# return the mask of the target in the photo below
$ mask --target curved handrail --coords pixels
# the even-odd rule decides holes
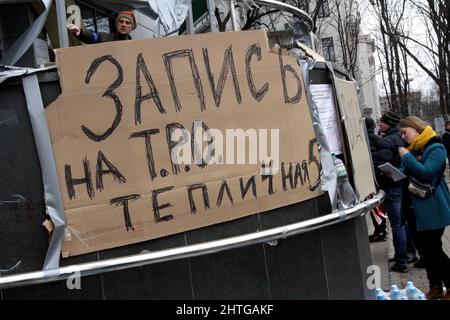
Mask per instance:
[[[255,3],[258,4],[289,12],[307,22],[308,22],[311,29],[308,31],[312,31],[313,23],[313,21],[311,17],[304,11],[296,7],[279,1],[271,0],[254,0]]]
[[[292,13],[293,15],[297,17],[301,20],[303,25],[307,27],[306,34],[309,38],[310,44],[307,44],[307,46],[316,51],[315,37],[316,38],[313,32],[314,24],[313,19],[304,11],[296,7],[279,1],[271,0],[253,0],[256,4],[263,5],[273,8],[278,9]]]
[[[45,270],[0,277],[0,289],[4,289],[14,287],[55,281],[67,279],[75,274],[81,276],[85,276],[137,267],[174,260],[194,257],[242,247],[286,238],[295,235],[315,230],[339,223],[365,214],[383,201],[385,196],[384,192],[381,190],[371,198],[360,203],[351,208],[330,213],[326,215],[300,222],[253,233],[197,244],[151,252],[132,255],[63,267],[51,270]]]

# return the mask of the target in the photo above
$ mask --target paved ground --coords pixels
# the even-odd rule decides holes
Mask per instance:
[[[381,271],[381,286],[384,291],[390,291],[390,284],[397,284],[399,288],[403,288],[406,284],[407,281],[413,281],[415,286],[423,292],[426,293],[428,290],[428,282],[425,269],[414,268],[412,263],[410,265],[410,269],[408,273],[389,272],[389,266],[393,264],[388,262],[389,257],[394,257],[394,249],[392,243],[392,236],[390,232],[390,227],[388,227],[388,240],[383,242],[374,243],[370,243],[373,264],[379,266]],[[447,227],[442,239],[444,251],[450,256],[450,227]],[[373,226],[370,218],[367,214],[367,219],[369,234],[372,234],[373,230]],[[446,180],[450,188],[450,172],[447,168],[446,175]]]
[[[384,291],[390,291],[390,284],[397,284],[401,289],[405,286],[407,281],[413,281],[415,286],[420,289],[424,293],[428,291],[428,282],[425,269],[414,268],[412,263],[410,265],[410,269],[408,273],[398,273],[389,271],[389,268],[392,263],[388,263],[388,259],[394,255],[394,249],[392,243],[392,236],[389,229],[388,240],[384,242],[372,243],[370,244],[373,264],[380,267],[381,275],[381,286]],[[444,235],[442,239],[444,251],[450,256],[450,227],[447,227]],[[373,230],[372,222],[368,218],[369,233],[371,234]]]

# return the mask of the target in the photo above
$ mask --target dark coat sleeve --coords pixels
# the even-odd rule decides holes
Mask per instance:
[[[392,155],[392,159],[384,162],[389,162],[393,165],[397,167],[401,166],[400,165],[400,157],[398,152],[398,148],[404,146],[404,142],[400,135],[396,133],[393,133],[379,140],[377,144],[377,149],[378,151],[385,150],[389,150]]]
[[[442,142],[446,150],[448,156],[450,153],[450,134],[449,132],[445,132],[442,137]]]
[[[396,167],[399,167],[401,162],[400,157],[398,152],[398,148],[404,145],[404,141],[397,132],[392,132],[384,137],[375,141],[377,152],[377,159],[376,164],[374,160],[375,171],[379,185],[382,189],[391,186],[401,186],[401,181],[395,182],[389,177],[385,175],[382,175],[380,171],[378,170],[378,166],[382,164],[389,163]]]
[[[81,29],[80,33],[78,37],[81,41],[87,44],[92,44],[111,41],[114,41],[115,39],[114,35],[112,34],[101,32],[95,32],[85,29]]]
[[[404,142],[400,136],[396,134],[393,134],[378,140],[376,145],[378,149],[388,149],[392,151],[397,151],[398,148],[404,146]]]
[[[375,164],[377,167],[382,164],[388,163],[392,163],[394,160],[394,156],[391,150],[387,149],[382,149],[377,152],[377,163]]]
[[[381,137],[373,133],[369,133],[368,136],[371,149],[372,160],[376,171],[377,171],[379,165],[383,164],[387,162],[391,162],[393,159],[393,155],[391,150],[389,149],[382,149],[378,148],[379,142],[381,141]]]

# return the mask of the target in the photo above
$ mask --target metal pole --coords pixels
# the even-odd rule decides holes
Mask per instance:
[[[236,23],[236,17],[235,6],[235,2],[234,0],[230,0],[230,8],[232,23],[233,31],[239,31],[239,29]]]
[[[317,49],[315,45],[315,39],[314,34],[311,30],[310,34],[311,42],[311,48],[312,50],[317,52]]]
[[[193,15],[192,4],[192,0],[189,4],[188,16],[186,22],[186,28],[187,34],[194,34],[194,28]]]
[[[69,47],[68,35],[67,30],[66,22],[67,18],[66,15],[66,11],[65,0],[56,0],[56,5],[57,23],[59,39],[60,48],[64,48]]]
[[[210,27],[210,31],[213,32],[217,32],[219,31],[217,28],[216,24],[214,23],[215,19],[214,11],[215,9],[215,4],[214,0],[207,0],[208,11],[209,13]]]

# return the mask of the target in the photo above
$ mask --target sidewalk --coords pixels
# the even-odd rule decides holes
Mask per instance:
[[[388,240],[383,242],[374,243],[370,243],[370,246],[372,258],[372,263],[380,267],[381,275],[381,288],[386,291],[390,291],[390,285],[395,284],[401,289],[405,286],[407,281],[413,281],[415,286],[423,292],[425,293],[429,290],[427,277],[425,269],[414,268],[412,263],[410,265],[410,269],[408,273],[391,272],[389,268],[392,263],[388,263],[389,257],[394,257],[394,250],[392,242],[392,236],[390,226],[388,226]],[[447,227],[442,239],[444,251],[450,256],[450,227]],[[369,215],[366,215],[369,234],[373,234],[373,225]],[[450,186],[450,172],[448,166],[445,175],[447,184]]]

